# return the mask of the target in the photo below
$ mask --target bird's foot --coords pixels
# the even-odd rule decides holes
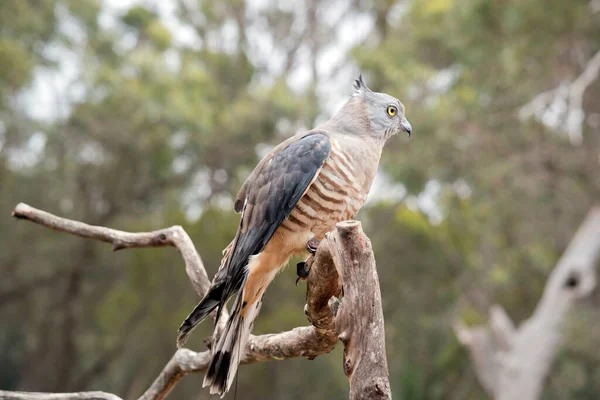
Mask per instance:
[[[306,261],[298,263],[297,266],[297,275],[298,277],[296,281],[296,286],[300,280],[305,280],[308,276],[310,269],[310,264],[317,250],[318,246],[320,242],[317,238],[312,238],[306,243],[306,248],[310,254]]]
[[[307,243],[307,249],[310,254],[315,255],[316,252],[319,244],[320,242],[319,240],[313,237]]]
[[[301,262],[297,264],[297,275],[298,277],[296,281],[296,285],[297,287],[299,281],[301,280],[305,280],[309,273],[309,270],[306,262]]]

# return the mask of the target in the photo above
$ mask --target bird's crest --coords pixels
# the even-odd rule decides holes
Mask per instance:
[[[355,91],[354,95],[360,95],[365,92],[369,92],[371,91],[364,82],[362,76],[362,74],[359,74],[359,75],[354,82],[354,85]]]

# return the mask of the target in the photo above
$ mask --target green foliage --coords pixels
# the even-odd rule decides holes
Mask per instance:
[[[144,30],[156,20],[157,16],[155,13],[142,6],[136,6],[127,11],[127,12],[122,18],[123,22],[131,27],[136,29],[140,31]]]
[[[12,40],[0,40],[0,62],[3,67],[3,72],[1,78],[2,80],[1,85],[10,88],[17,88],[21,87],[29,81],[33,65],[28,53],[19,42]]]

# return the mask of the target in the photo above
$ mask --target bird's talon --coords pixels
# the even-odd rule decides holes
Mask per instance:
[[[309,273],[309,269],[307,267],[306,262],[301,262],[297,264],[297,274],[298,278],[296,280],[296,285],[297,287],[299,281],[301,280],[305,280]]]
[[[299,278],[305,278],[307,277],[309,273],[309,269],[307,267],[306,262],[301,262],[297,264],[297,274]]]

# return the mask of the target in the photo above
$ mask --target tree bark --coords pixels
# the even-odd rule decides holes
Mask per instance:
[[[345,221],[337,224],[337,229],[329,238],[334,244],[334,260],[343,281],[344,295],[336,321],[336,325],[340,339],[344,345],[344,371],[349,380],[351,400],[391,399],[391,391],[386,357],[384,323],[379,282],[373,253],[370,241],[363,232],[359,221]]]
[[[561,326],[567,313],[574,305],[577,300],[590,294],[596,283],[595,270],[600,258],[600,206],[591,210],[588,215],[550,275],[541,298],[532,316],[517,329],[501,306],[496,305],[491,308],[490,313],[489,327],[467,327],[459,321],[455,326],[455,332],[460,342],[468,348],[479,381],[490,395],[497,400],[536,400],[540,398],[544,383],[554,359],[562,338]]]

